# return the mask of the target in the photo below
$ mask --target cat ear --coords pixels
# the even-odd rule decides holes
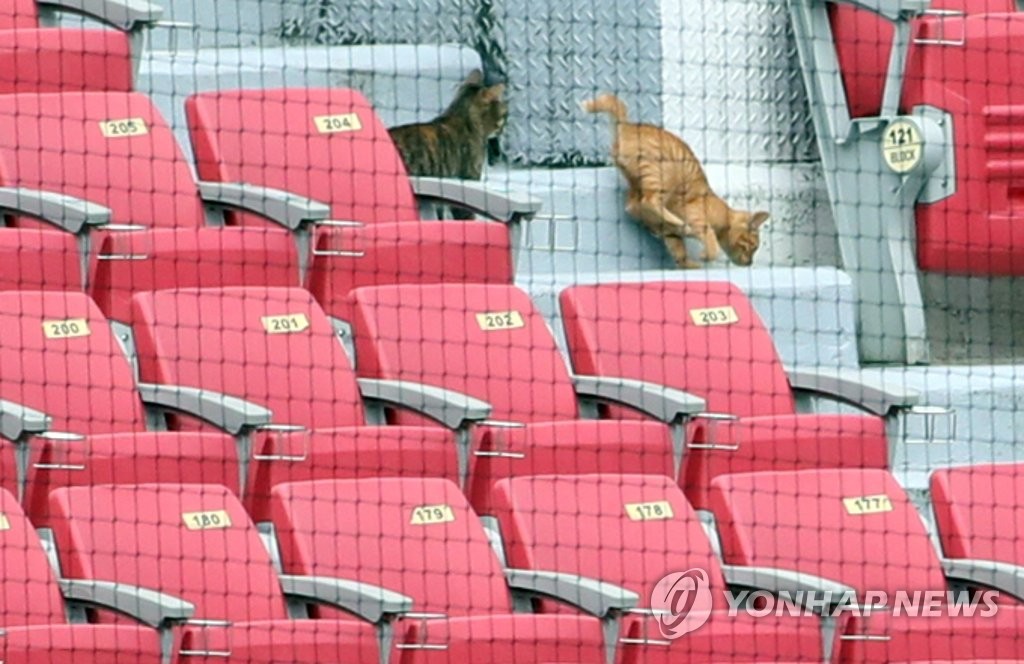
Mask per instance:
[[[760,211],[753,214],[749,222],[749,226],[750,230],[756,230],[766,222],[769,220],[769,212]]]
[[[504,83],[500,83],[489,87],[484,90],[483,96],[486,101],[497,101],[501,99],[504,93],[506,87]]]
[[[465,80],[463,84],[472,85],[483,85],[484,79],[483,72],[479,69],[473,69],[470,73]]]

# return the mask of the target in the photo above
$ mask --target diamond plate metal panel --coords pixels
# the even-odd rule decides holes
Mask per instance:
[[[785,4],[779,0],[663,0],[665,76],[665,125],[683,135],[703,159],[713,162],[817,160],[817,153],[794,41]]]

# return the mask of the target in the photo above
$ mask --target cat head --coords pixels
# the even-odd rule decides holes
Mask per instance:
[[[462,83],[446,114],[467,117],[473,126],[477,127],[488,137],[496,135],[505,127],[508,113],[508,106],[504,99],[505,83],[486,85],[481,70],[474,70]]]
[[[730,211],[729,224],[725,231],[724,236],[719,238],[723,249],[732,261],[734,263],[741,266],[750,266],[754,256],[760,245],[759,229],[769,218],[769,213],[761,211],[752,213],[744,211]]]

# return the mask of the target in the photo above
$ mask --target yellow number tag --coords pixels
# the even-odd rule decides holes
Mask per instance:
[[[216,510],[214,511],[192,512],[182,514],[182,518],[187,529],[192,530],[221,529],[229,528],[232,524],[228,513],[224,510]]]
[[[358,131],[362,129],[361,121],[356,113],[349,113],[336,115],[316,116],[313,118],[315,126],[320,133],[326,134]]]
[[[696,325],[701,326],[731,325],[740,321],[735,309],[731,306],[698,309],[694,309],[690,311],[691,318]]]
[[[261,318],[261,321],[268,334],[285,334],[301,332],[309,328],[310,325],[309,320],[305,314],[299,313],[274,316],[266,316]]]
[[[893,511],[893,506],[890,499],[886,494],[878,495],[848,498],[843,499],[843,503],[847,512],[852,515],[862,515],[889,512]]]
[[[58,320],[43,321],[44,334],[46,338],[51,339],[72,338],[89,336],[91,333],[87,320],[83,318]]]
[[[518,311],[507,311],[503,312],[488,312],[476,314],[476,319],[481,330],[488,331],[523,328],[525,324],[523,317]]]
[[[446,504],[440,504],[436,505],[425,505],[414,508],[412,512],[410,524],[414,525],[430,525],[451,522],[455,521],[455,515],[451,507]]]
[[[5,531],[11,528],[9,520],[5,514],[0,513],[0,531]]]
[[[117,138],[146,135],[150,132],[146,121],[142,118],[126,118],[128,119],[109,120],[99,122],[102,134],[107,138]]]
[[[666,520],[674,518],[674,513],[670,504],[666,501],[657,501],[657,502],[625,504],[626,513],[629,519],[635,521],[658,520]]]

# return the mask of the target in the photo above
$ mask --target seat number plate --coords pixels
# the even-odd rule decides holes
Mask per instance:
[[[487,312],[476,314],[476,319],[480,328],[485,331],[505,330],[522,328],[525,326],[525,322],[521,314],[517,311],[506,311],[502,312]]]
[[[0,513],[0,531],[5,531],[11,528],[9,520],[4,513]]]
[[[89,336],[91,333],[87,320],[83,318],[78,318],[74,319],[57,320],[43,321],[44,334],[46,338],[51,339],[73,338]]]
[[[187,529],[192,530],[223,529],[231,527],[232,523],[229,514],[224,510],[216,510],[214,511],[193,512],[183,513],[182,518]]]
[[[690,315],[694,323],[699,326],[731,325],[739,322],[738,314],[732,306],[724,306],[719,307],[696,309],[690,310]]]
[[[666,520],[674,518],[674,513],[670,504],[668,501],[656,501],[658,502],[636,503],[625,504],[625,510],[629,519],[635,521],[660,520]]]
[[[108,120],[99,122],[103,136],[109,139],[118,138],[147,135],[150,131],[146,122],[143,118],[125,118],[127,119]]]
[[[410,524],[414,525],[431,525],[451,522],[455,521],[455,515],[453,510],[448,504],[439,504],[435,505],[425,505],[414,508],[412,512]]]
[[[361,121],[356,113],[348,113],[344,114],[319,116],[314,116],[314,123],[319,133],[326,134],[349,132],[358,131],[362,129]]]
[[[847,498],[843,498],[843,503],[847,512],[852,515],[863,515],[889,512],[893,511],[893,506],[890,499],[886,494]]]
[[[297,314],[291,314],[272,316],[267,316],[260,318],[263,326],[268,334],[285,334],[302,332],[309,328],[310,324],[308,318],[305,314],[299,313]]]

